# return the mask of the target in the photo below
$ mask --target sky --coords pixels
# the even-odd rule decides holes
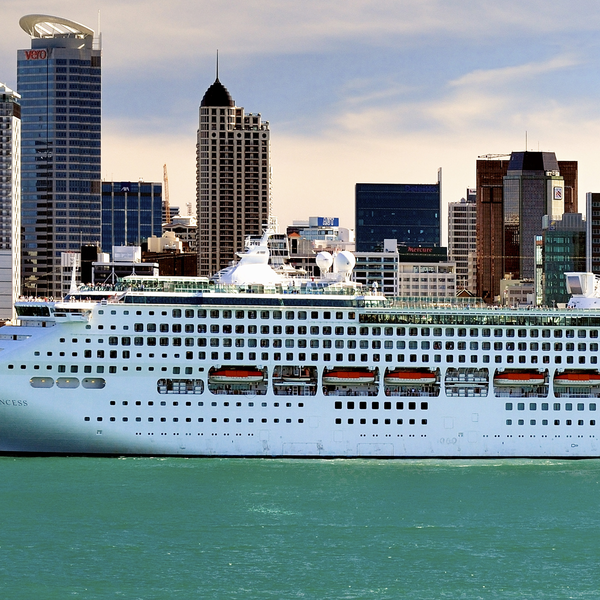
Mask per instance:
[[[594,0],[539,0],[490,2],[482,0],[302,0],[252,0],[226,3],[215,0],[44,0],[2,0],[3,35],[0,39],[0,81],[16,90],[16,49],[30,47],[29,37],[18,25],[21,15],[39,13],[65,17],[102,31],[102,173],[103,179],[161,181],[165,162],[168,170],[171,204],[180,206],[185,215],[187,202],[195,206],[195,144],[200,100],[215,78],[215,55],[219,50],[219,77],[238,105],[270,122],[273,206],[281,228],[310,216],[339,216],[342,226],[354,228],[354,187],[357,182],[434,183],[442,167],[443,225],[445,243],[446,204],[464,198],[467,187],[474,187],[477,156],[529,149],[555,152],[559,160],[579,160],[579,207],[584,212],[586,191],[600,191],[600,4]]]

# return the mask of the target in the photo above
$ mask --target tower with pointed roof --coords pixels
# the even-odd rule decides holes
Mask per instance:
[[[197,134],[197,158],[198,272],[200,276],[210,276],[229,265],[244,248],[244,241],[247,236],[260,236],[264,225],[268,223],[271,210],[270,132],[268,122],[262,122],[260,114],[245,114],[243,107],[237,107],[226,87],[220,82],[217,71],[216,80],[207,90],[202,99],[199,112],[199,128]]]

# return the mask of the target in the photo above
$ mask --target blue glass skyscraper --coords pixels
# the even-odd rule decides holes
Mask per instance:
[[[384,239],[396,239],[398,243],[415,246],[440,246],[440,236],[441,181],[435,184],[397,184],[357,183],[355,191],[355,214],[356,251],[361,252],[372,252],[382,249]]]
[[[58,297],[61,292],[61,252],[78,252],[82,244],[99,244],[101,232],[101,50],[99,41],[88,27],[66,19],[44,15],[28,15],[21,18],[20,25],[31,38],[31,50],[18,50],[17,79],[22,109],[22,273],[24,293]]]
[[[102,252],[112,253],[112,247],[122,245],[140,245],[151,236],[162,237],[162,183],[141,182],[102,182]]]

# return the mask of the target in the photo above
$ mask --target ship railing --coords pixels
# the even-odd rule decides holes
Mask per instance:
[[[590,390],[588,393],[584,392],[572,393],[564,391],[555,391],[554,393],[555,397],[560,398],[600,398],[600,391],[596,391]]]
[[[488,390],[486,389],[478,392],[473,389],[455,388],[446,388],[446,397],[488,397]]]
[[[267,391],[266,389],[233,389],[229,390],[221,389],[209,389],[210,392],[215,395],[243,395],[247,396],[262,395],[266,395]]]
[[[274,387],[274,395],[281,396],[312,396],[316,395],[316,390],[314,387],[310,388],[306,387],[298,387],[290,390],[286,389],[282,389],[278,387]]]
[[[543,398],[548,397],[548,393],[547,389],[536,392],[531,391],[523,392],[516,390],[512,392],[506,391],[499,391],[495,390],[494,393],[495,397],[502,398]]]
[[[374,397],[378,395],[377,391],[359,390],[323,390],[323,394],[327,396],[333,396],[356,397],[360,397],[365,396]]]
[[[392,390],[390,389],[385,391],[385,396],[388,397],[435,397],[439,396],[439,389],[429,390],[418,389],[412,390]]]

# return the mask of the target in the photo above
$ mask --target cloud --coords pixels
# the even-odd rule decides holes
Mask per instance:
[[[576,59],[572,56],[558,56],[548,60],[539,62],[531,62],[520,65],[484,70],[480,68],[449,82],[449,86],[454,87],[473,87],[480,88],[483,86],[504,86],[508,84],[514,84],[522,80],[566,69],[578,65],[581,61]]]

